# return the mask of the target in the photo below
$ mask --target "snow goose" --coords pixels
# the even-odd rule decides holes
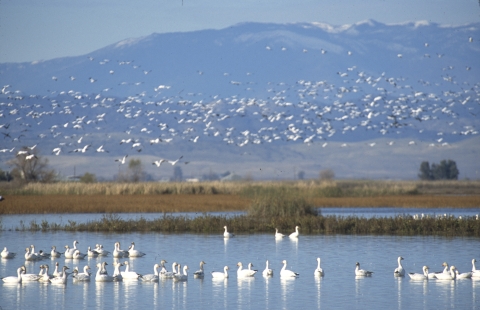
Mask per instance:
[[[51,257],[52,258],[58,258],[62,256],[60,255],[64,253],[59,252],[56,250],[56,246],[52,246],[51,249],[51,253],[50,251]]]
[[[129,262],[127,261],[124,262],[125,267],[125,271],[122,271],[121,274],[124,280],[125,279],[137,279],[142,276],[136,272],[130,270],[129,267]]]
[[[55,277],[57,277],[61,275],[60,271],[58,270],[59,266],[59,264],[57,261],[55,264],[55,268],[52,274]]]
[[[73,254],[72,259],[84,259],[87,254],[85,254],[79,253],[81,252],[77,249],[78,250],[75,250]]]
[[[113,254],[114,259],[115,258],[120,258],[127,257],[129,256],[129,252],[125,250],[121,250],[120,247],[120,242],[115,242]]]
[[[237,276],[238,278],[249,277],[253,277],[257,271],[258,270],[243,269],[243,266],[241,262],[238,262],[237,265],[239,267],[237,271]]]
[[[10,252],[8,251],[7,247],[4,247],[3,251],[1,253],[1,257],[6,259],[10,259],[15,257],[16,253]]]
[[[2,280],[3,282],[8,283],[21,283],[22,281],[22,274],[25,273],[25,268],[26,267],[22,266],[17,269],[17,276],[11,276],[3,277]]]
[[[101,263],[103,264],[97,264],[97,268],[98,268],[95,279],[96,282],[112,282],[116,280],[116,278],[115,276],[111,276],[107,274],[102,273],[102,269],[103,271],[105,269],[105,265],[109,265],[105,262]]]
[[[402,265],[401,262],[404,258],[400,256],[398,258],[398,266],[394,271],[394,276],[403,277],[405,274],[405,270]]]
[[[172,267],[172,271],[170,272],[167,271],[164,265],[165,262],[167,261],[163,260],[161,262],[162,269],[160,275],[162,278],[167,279],[172,279],[176,273],[176,269],[177,263],[175,262],[173,262]]]
[[[278,232],[278,228],[275,228],[276,231],[275,236],[276,239],[281,239],[285,237],[285,235],[281,233]]]
[[[131,242],[131,246],[130,246],[128,251],[129,255],[129,257],[141,257],[145,255],[147,255],[146,254],[142,252],[135,249],[134,250],[135,244],[134,242]]]
[[[314,275],[317,276],[322,277],[324,276],[324,272],[322,268],[321,267],[321,260],[319,256],[317,259],[317,267],[314,272]]]
[[[368,271],[363,269],[360,269],[360,264],[358,261],[356,264],[355,275],[358,276],[370,276],[374,273],[372,271]]]
[[[295,228],[295,232],[292,233],[288,236],[291,238],[298,238],[299,236],[299,226],[296,226]]]
[[[473,272],[469,271],[471,272],[460,273],[457,268],[455,271],[456,275],[456,278],[459,279],[468,279],[472,278],[472,276]]]
[[[429,270],[428,266],[423,266],[422,271],[423,269],[423,274],[419,273],[408,273],[410,279],[415,280],[428,280],[429,276],[428,275],[428,270]]]
[[[290,270],[286,269],[287,265],[287,261],[285,260],[282,261],[283,265],[283,266],[280,272],[280,276],[283,278],[287,278],[298,277],[299,275],[299,273],[294,272]]]
[[[141,277],[142,281],[149,282],[158,282],[159,280],[159,270],[160,266],[159,264],[155,264],[153,268],[154,269],[154,273],[152,274],[148,274],[144,275]]]
[[[175,274],[173,279],[176,281],[187,281],[188,279],[188,267],[186,264],[183,268],[183,274],[180,273],[180,271],[181,267],[179,263],[178,266],[179,272],[176,274]]]
[[[79,273],[77,266],[74,270],[73,275],[74,282],[75,281],[90,281],[90,276],[91,274],[87,271],[91,269],[90,268],[87,264],[84,268],[84,269],[83,273]]]
[[[475,278],[480,278],[480,270],[477,270],[475,265],[476,259],[472,259],[472,277]]]
[[[229,238],[234,237],[234,234],[228,232],[227,230],[227,226],[224,226],[224,230],[225,230],[223,235],[225,239],[226,238]]]
[[[39,274],[25,273],[22,274],[22,281],[25,282],[30,282],[37,281],[42,277],[43,273],[43,266],[44,265],[40,266],[40,272]]]
[[[96,244],[96,246],[95,251],[99,253],[99,256],[109,256],[107,255],[111,253],[103,248],[103,245],[100,244]]]
[[[228,273],[229,267],[227,266],[224,267],[224,272],[213,271],[211,272],[212,278],[217,279],[225,279],[229,277]]]
[[[42,265],[41,268],[43,267],[44,272],[42,276],[39,278],[39,282],[49,282],[54,276],[50,274],[49,273],[49,266],[47,265]]]
[[[124,266],[124,264],[119,262],[115,262],[113,263],[114,269],[113,276],[116,277],[116,280],[119,281],[123,280],[123,277],[120,270],[120,267]],[[106,271],[105,272],[106,274]]]
[[[194,272],[194,278],[203,278],[204,276],[204,267],[203,269],[204,264],[207,264],[203,261],[201,261],[200,264],[200,269]]]
[[[79,241],[75,240],[73,242],[73,248],[69,248],[69,246],[67,245],[65,246],[66,250],[65,249],[64,257],[67,259],[72,259],[74,253],[77,249],[76,244],[77,246],[78,242]]]
[[[27,247],[25,251],[26,251],[25,256],[24,256],[26,261],[35,261],[41,259],[38,256],[30,252],[30,247]]]
[[[67,278],[69,274],[65,271],[70,268],[66,267],[68,266],[64,266],[62,269],[62,275],[61,277],[57,277],[50,279],[50,282],[53,284],[66,284],[67,282]]]
[[[90,257],[94,258],[99,256],[100,253],[95,250],[92,250],[90,246],[89,246],[87,250],[87,256]]]
[[[269,268],[269,262],[270,261],[266,260],[266,266],[262,273],[263,276],[265,277],[269,277],[273,276],[273,270]]]
[[[439,273],[435,275],[438,280],[454,280],[456,279],[455,266],[451,266],[449,272],[447,273]]]

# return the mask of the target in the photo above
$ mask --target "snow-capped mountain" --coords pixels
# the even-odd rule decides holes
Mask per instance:
[[[153,34],[142,38],[128,39],[82,56],[24,63],[0,63],[0,130],[3,134],[1,160],[5,161],[24,145],[38,144],[43,154],[50,156],[51,163],[66,171],[75,165],[84,171],[95,171],[107,177],[119,171],[113,159],[128,154],[142,158],[149,168],[154,159],[183,155],[190,163],[181,167],[188,175],[196,176],[206,170],[229,170],[259,178],[292,178],[293,171],[308,170],[307,177],[316,177],[320,169],[331,168],[341,177],[370,177],[415,178],[421,160],[438,161],[446,157],[456,160],[462,174],[462,166],[474,172],[476,163],[471,154],[478,154],[478,134],[480,105],[480,24],[449,26],[419,22],[388,25],[369,20],[351,25],[335,26],[319,23],[273,24],[246,23],[219,30],[207,30],[183,33]],[[102,144],[109,152],[95,152]],[[58,156],[50,153],[55,148],[62,149]],[[84,145],[92,145],[83,152]]]

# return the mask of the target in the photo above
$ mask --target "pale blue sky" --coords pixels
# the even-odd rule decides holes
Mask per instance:
[[[368,19],[372,19],[385,23],[425,20],[435,23],[456,25],[480,21],[480,6],[478,0],[182,0],[167,0],[0,0],[0,62],[16,62],[51,59],[58,57],[83,55],[105,46],[127,38],[145,36],[155,32],[159,33],[224,28],[242,22],[266,22],[281,23],[304,22],[324,22],[334,25],[349,24]]]

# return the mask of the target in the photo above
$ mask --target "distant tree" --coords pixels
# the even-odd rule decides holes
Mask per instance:
[[[455,161],[451,160],[442,160],[439,164],[433,163],[430,167],[428,162],[422,162],[420,167],[420,171],[418,177],[423,180],[458,180],[459,172]]]
[[[26,152],[17,156],[9,161],[8,164],[13,167],[11,174],[14,180],[27,183],[32,182],[42,182],[47,183],[56,181],[56,174],[54,170],[49,168],[48,163],[48,159],[41,157],[37,148],[33,149],[33,150],[24,146],[21,151]]]
[[[95,174],[90,173],[86,172],[83,176],[80,177],[79,181],[83,183],[95,183],[97,182],[97,178],[96,178]]]
[[[146,174],[143,168],[143,165],[140,159],[135,159],[131,158],[128,164],[128,168],[126,172],[120,172],[117,176],[117,180],[120,182],[139,182],[145,180]]]
[[[303,171],[299,171],[297,174],[297,176],[299,180],[303,180],[305,177],[305,172]]]
[[[428,161],[423,161],[420,166],[420,170],[418,175],[419,179],[424,180],[432,180],[433,178],[432,173],[430,167],[430,165]]]
[[[10,172],[6,171],[3,171],[1,168],[0,170],[0,181],[6,181],[8,182],[12,180],[13,179]]]
[[[319,176],[321,181],[330,181],[334,179],[335,175],[333,170],[329,169],[321,170]]]
[[[183,179],[183,174],[182,170],[180,166],[176,166],[174,167],[173,180],[177,182],[181,182]]]

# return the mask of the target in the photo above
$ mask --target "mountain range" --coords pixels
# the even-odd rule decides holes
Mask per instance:
[[[319,170],[332,169],[339,178],[372,178],[415,179],[421,161],[455,160],[464,178],[478,178],[480,90],[480,23],[457,26],[440,25],[421,21],[390,25],[368,20],[350,25],[335,26],[320,23],[271,24],[245,23],[219,30],[158,34],[124,40],[83,56],[0,64],[0,132],[2,169],[8,169],[6,162],[24,146],[37,145],[42,155],[48,157],[51,165],[63,174],[90,172],[109,179],[126,167],[113,161],[124,156],[141,159],[148,173],[156,179],[172,174],[173,166],[167,164],[157,167],[151,163],[160,158],[175,159],[182,155],[183,176],[196,177],[213,172],[232,171],[239,175],[255,179],[293,179],[301,171],[309,178],[317,178]],[[102,145],[107,152],[95,152]]]

